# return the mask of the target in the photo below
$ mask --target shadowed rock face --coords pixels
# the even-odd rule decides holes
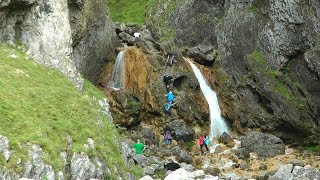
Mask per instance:
[[[320,122],[320,107],[319,103],[320,97],[320,65],[317,59],[319,59],[320,5],[319,1],[313,0],[308,2],[278,1],[245,1],[227,0],[214,2],[189,0],[179,2],[169,15],[161,14],[165,8],[160,6],[149,13],[148,24],[156,37],[164,34],[160,29],[170,28],[174,30],[172,40],[178,45],[186,47],[188,55],[196,57],[196,61],[212,68],[214,73],[206,76],[214,76],[210,82],[217,90],[223,115],[227,117],[233,121],[233,126],[240,132],[244,132],[248,128],[260,128],[266,132],[271,132],[288,142],[300,143],[319,144]],[[217,54],[212,65],[205,61],[206,53],[193,50],[203,45],[212,47]],[[157,23],[155,18],[161,18],[165,21],[160,28]],[[207,23],[201,24],[205,19]]]

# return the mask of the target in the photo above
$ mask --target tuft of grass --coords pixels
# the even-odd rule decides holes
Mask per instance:
[[[154,5],[157,1],[158,0],[137,0],[133,1],[121,0],[110,0],[107,2],[110,10],[110,14],[112,19],[116,22],[133,23],[140,25],[144,24],[145,20],[145,15],[149,8]]]
[[[310,146],[306,147],[307,150],[320,153],[320,145],[316,146]]]
[[[257,12],[257,8],[256,5],[252,5],[248,10],[248,12],[250,12],[254,14],[258,13]]]
[[[63,170],[63,162],[60,156],[60,152],[68,151],[68,136],[73,140],[71,152],[85,152],[91,156],[96,156],[105,160],[109,168],[117,165],[122,167],[120,173],[129,172],[134,171],[125,165],[121,156],[121,151],[117,143],[120,138],[115,127],[103,114],[98,112],[99,106],[97,99],[101,99],[105,96],[98,88],[92,85],[89,81],[85,81],[84,86],[83,93],[79,92],[67,78],[57,70],[44,67],[35,63],[29,59],[19,46],[11,46],[4,44],[0,44],[0,134],[9,138],[9,147],[12,154],[8,162],[0,161],[0,165],[19,171],[19,167],[15,164],[20,158],[22,162],[28,161],[28,143],[37,144],[44,150],[43,158],[46,163],[52,165],[55,171]],[[91,138],[95,141],[96,151],[85,149],[84,144],[87,144],[87,138]]]
[[[264,55],[260,52],[255,50],[256,51],[253,51],[250,55],[251,57],[261,64],[265,64],[266,62]]]

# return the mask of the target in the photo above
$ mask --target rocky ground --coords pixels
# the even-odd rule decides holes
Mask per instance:
[[[320,154],[297,148],[292,148],[285,144],[278,138],[272,135],[255,132],[250,133],[245,136],[231,138],[231,137],[225,134],[219,138],[214,138],[209,147],[211,151],[201,155],[199,145],[196,140],[186,143],[181,140],[177,142],[174,139],[172,145],[164,145],[162,134],[155,133],[150,129],[145,127],[138,130],[127,133],[128,138],[131,138],[126,146],[123,145],[124,151],[129,152],[127,162],[141,165],[144,169],[145,179],[168,179],[180,177],[192,179],[290,179],[290,177],[297,179],[320,179]],[[139,138],[148,146],[143,155],[134,155],[133,149],[128,148]],[[181,165],[181,169],[172,172],[165,169],[163,165],[173,161]],[[253,140],[256,143],[252,144]]]

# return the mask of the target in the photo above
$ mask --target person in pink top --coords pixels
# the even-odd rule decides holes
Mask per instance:
[[[204,138],[202,134],[200,134],[199,141],[201,153],[202,155],[204,153],[202,149],[204,145]]]

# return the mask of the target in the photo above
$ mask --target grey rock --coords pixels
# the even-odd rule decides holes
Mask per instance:
[[[135,43],[135,37],[132,36],[124,32],[120,32],[122,33],[119,33],[119,36],[123,43],[125,43],[130,46],[133,46]]]
[[[291,173],[293,169],[293,165],[291,164],[287,164],[289,165],[284,165],[280,167],[277,173],[269,177],[268,180],[276,180],[293,179],[293,174]]]
[[[122,141],[121,143],[121,147],[122,155],[124,162],[128,165],[133,165],[135,164],[133,158],[133,157],[135,154],[134,150],[130,147],[132,147],[132,145],[129,145],[129,143],[125,141]]]
[[[295,159],[291,160],[287,163],[289,164],[292,164],[294,166],[302,166],[303,168],[304,164],[301,160]]]
[[[236,152],[236,154],[239,158],[240,159],[246,159],[250,157],[250,153],[248,149],[243,148],[239,148]]]
[[[181,150],[179,156],[177,158],[179,162],[184,162],[188,164],[191,164],[192,162],[192,158],[190,154],[186,151],[185,150]]]
[[[219,137],[218,142],[221,143],[222,143],[228,146],[228,147],[232,147],[236,144],[235,143],[234,141],[228,133],[225,132]]]
[[[296,166],[295,166],[292,173],[296,180],[307,180],[312,179],[312,180],[316,179],[320,179],[320,172],[319,170],[312,167],[309,165],[304,166],[306,167]]]
[[[151,130],[153,129],[147,128],[143,128],[141,131],[142,138],[143,136],[146,140],[147,139],[154,144],[157,144],[158,141],[155,137],[155,133]]]
[[[74,153],[71,160],[70,169],[71,179],[75,179],[84,178],[88,179],[92,178],[96,178],[100,179],[104,177],[104,175],[106,172],[106,166],[103,161],[101,161],[96,158],[92,161],[89,158],[85,153],[81,152],[80,154],[76,153]]]
[[[196,60],[196,62],[197,62],[204,65],[213,65],[214,61],[214,60],[217,56],[217,52],[214,48],[213,46],[199,45],[196,47],[192,47],[194,48],[187,49],[186,55]]]
[[[255,152],[259,155],[257,156],[266,157],[271,157],[277,155],[284,154],[285,152],[285,146],[282,140],[279,138],[273,135],[263,133],[255,132],[249,132],[247,136],[243,136],[240,138],[241,142],[241,148],[242,148],[250,152]]]
[[[190,164],[189,164],[182,162],[183,163],[179,163],[180,167],[184,169],[189,172],[192,172],[195,168]]]
[[[141,154],[137,154],[133,156],[133,159],[135,163],[143,167],[145,167],[149,164],[149,160],[148,159],[145,155]]]
[[[187,127],[187,126],[184,121],[180,120],[175,120],[171,122],[170,121],[169,125],[174,131],[175,136],[175,140],[177,141],[182,140],[186,142],[189,141],[193,140],[195,132],[194,129]]]
[[[7,137],[0,135],[0,151],[7,162],[9,160],[10,156],[9,145],[9,141]]]

